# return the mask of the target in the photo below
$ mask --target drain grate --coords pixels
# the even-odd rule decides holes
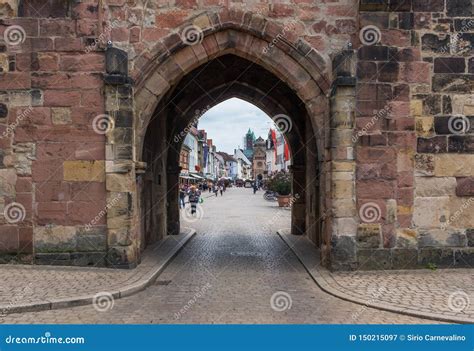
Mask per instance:
[[[154,285],[162,286],[166,286],[170,284],[173,281],[169,280],[159,280],[155,281]]]

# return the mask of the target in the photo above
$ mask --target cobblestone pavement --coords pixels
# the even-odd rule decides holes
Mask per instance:
[[[278,208],[276,204],[264,201],[260,191],[254,196],[250,189],[231,188],[222,196],[205,198],[201,207],[203,219],[183,224],[197,228],[198,233],[183,249],[149,288],[132,296],[116,300],[113,304],[91,305],[57,310],[6,315],[2,320],[3,323],[433,323],[432,321],[369,308],[339,299],[320,290],[288,247],[275,233],[277,229],[289,225],[290,214],[288,210]],[[64,283],[60,282],[50,282],[59,286]]]
[[[446,317],[459,317],[474,321],[474,269],[446,269],[434,271],[427,270],[392,271],[380,272],[374,271],[353,273],[349,272],[339,272],[331,274],[334,288],[356,296],[376,296],[376,301],[413,311],[419,311],[442,315]]]

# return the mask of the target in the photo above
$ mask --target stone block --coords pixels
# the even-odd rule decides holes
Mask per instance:
[[[422,109],[423,105],[422,104],[422,100],[411,100],[410,103],[410,112],[411,116],[421,116],[423,111]]]
[[[421,39],[422,45],[422,50],[426,51],[430,51],[438,53],[446,52],[449,47],[450,41],[450,36],[445,34],[438,35],[436,34],[427,33],[427,34],[422,35]]]
[[[381,245],[381,225],[374,223],[368,223],[364,224],[358,224],[356,239],[357,247],[362,248],[379,248]]]
[[[434,119],[434,129],[437,135],[450,135],[455,134],[458,130],[460,134],[462,131],[466,134],[474,132],[474,116],[465,116],[457,118],[453,116],[436,116]],[[461,129],[466,128],[466,130]]]
[[[0,253],[4,254],[8,253],[17,254],[19,247],[19,239],[18,226],[14,225],[6,225],[2,224],[4,225],[0,225]]]
[[[335,270],[345,269],[346,270],[355,268],[356,260],[356,245],[354,237],[348,236],[333,236],[331,239],[331,268]]]
[[[15,187],[17,179],[17,175],[15,169],[0,169],[0,196],[13,197],[15,196]]]
[[[138,258],[136,256],[136,248],[132,245],[127,246],[118,246],[109,248],[106,259],[107,265],[114,268],[135,268],[138,262]]]
[[[65,161],[63,165],[64,176],[64,180],[69,181],[86,181],[105,182],[105,166],[104,161],[87,161],[81,160],[79,161]]]
[[[332,202],[332,210],[335,218],[342,217],[354,217],[356,214],[356,210],[355,201],[352,199],[334,199]]]
[[[335,198],[352,198],[354,195],[354,184],[352,180],[333,180],[332,184],[333,196]]]
[[[474,227],[474,197],[463,198],[461,197],[451,197],[449,202],[449,206],[450,216],[448,220],[447,226],[458,228],[470,228]]]
[[[392,269],[400,269],[398,270],[407,269],[412,269],[419,268],[418,261],[418,249],[400,248],[398,249],[392,249]]]
[[[443,12],[444,10],[444,0],[413,0],[412,7],[413,5],[413,11],[420,12]]]
[[[333,228],[332,233],[333,231],[333,235],[342,236],[344,235],[349,236],[354,236],[357,231],[357,224],[354,218],[334,218],[332,224]]]
[[[425,228],[438,228],[442,226],[448,219],[449,215],[449,197],[444,196],[442,197],[415,197],[414,205],[413,222],[416,227]]]
[[[466,65],[464,58],[456,57],[442,57],[438,58],[435,58],[434,63],[434,73],[464,73]]]
[[[474,14],[473,11],[473,4],[471,0],[446,0],[446,4],[447,16],[454,17],[471,16]]]
[[[384,270],[392,268],[392,257],[390,249],[357,249],[357,257],[358,269],[363,270]]]
[[[467,243],[466,236],[463,232],[451,229],[432,229],[428,230],[424,229],[419,229],[418,234],[418,245],[420,248],[427,247],[465,247]]]
[[[418,241],[417,240],[417,231],[412,229],[404,228],[406,229],[397,229],[396,247],[400,248],[409,249],[413,249],[417,248]]]
[[[435,265],[439,268],[451,268],[454,264],[454,253],[453,249],[449,248],[424,248],[419,250],[419,260],[418,262],[420,266],[426,267],[429,265]]]
[[[447,153],[447,136],[436,136],[429,138],[417,138],[417,153]]]
[[[449,177],[453,176],[458,177],[468,177],[474,175],[474,154],[439,154],[434,156],[434,161],[435,165],[434,174],[438,177]]]
[[[456,185],[455,192],[457,196],[474,196],[474,177],[462,177],[460,178],[456,178]]]
[[[102,267],[106,267],[106,258],[107,254],[104,252],[76,252],[70,254],[70,261],[71,265],[78,266],[85,266]]]
[[[470,247],[474,247],[474,228],[470,228],[466,230],[467,244]]]
[[[473,154],[474,152],[474,135],[453,135],[448,137],[448,152],[453,153],[468,153]]]
[[[107,240],[105,232],[96,234],[96,230],[93,231],[89,232],[83,233],[77,235],[76,242],[76,250],[82,252],[92,251],[99,252],[105,252],[107,248]]]
[[[432,84],[433,90],[435,92],[458,93],[468,94],[474,90],[474,76],[466,74],[450,73],[444,73],[442,74],[433,74]]]
[[[459,180],[457,184],[456,177],[415,177],[415,195],[419,197],[428,197],[447,196],[451,196],[455,195],[456,187],[459,182]]]
[[[56,108],[52,108],[51,111],[52,123],[55,125],[65,125],[70,124],[72,123],[71,110],[70,108],[66,108],[58,107]]]
[[[76,228],[71,226],[45,226],[43,227],[35,227],[34,232],[34,237],[35,253],[62,253],[74,251],[76,246]]]
[[[454,251],[454,258],[455,264],[454,262],[455,267],[464,268],[470,268],[474,267],[474,248],[470,247],[471,248],[458,249]]]
[[[70,256],[70,253],[35,253],[34,259],[34,263],[38,265],[52,265],[65,266],[69,266],[72,264]]]
[[[415,174],[418,176],[430,176],[434,175],[435,167],[435,162],[434,155],[424,154],[416,154],[414,155],[415,163]]]

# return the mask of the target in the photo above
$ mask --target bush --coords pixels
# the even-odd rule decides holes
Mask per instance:
[[[291,191],[291,178],[290,174],[284,172],[280,172],[275,175],[269,180],[268,189],[275,192],[280,195],[290,195]]]

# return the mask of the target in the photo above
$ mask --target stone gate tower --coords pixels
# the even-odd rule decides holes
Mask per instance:
[[[461,267],[474,264],[474,21],[472,0],[304,0],[272,1],[194,0],[5,0],[0,2],[0,260],[39,264],[96,265],[131,268],[138,264],[144,245],[180,231],[176,186],[179,173],[179,152],[184,132],[196,117],[196,112],[232,97],[240,97],[258,106],[270,116],[285,116],[286,136],[292,151],[293,193],[301,194],[292,207],[292,233],[306,236],[320,248],[323,264],[334,269],[399,269],[425,266],[430,263],[447,267]]]

